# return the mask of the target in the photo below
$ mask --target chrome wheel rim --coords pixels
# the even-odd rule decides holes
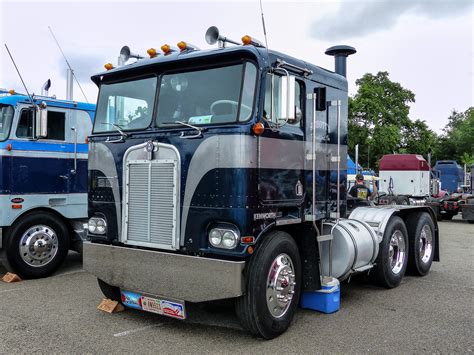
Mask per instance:
[[[433,248],[433,238],[431,229],[429,225],[425,224],[422,229],[420,235],[420,253],[422,263],[426,263],[430,260]]]
[[[391,269],[394,274],[399,274],[403,267],[406,256],[406,245],[403,233],[399,230],[396,230],[392,235],[390,240],[389,251],[389,260]]]
[[[279,318],[285,315],[288,310],[293,298],[295,291],[295,275],[294,266],[291,258],[286,254],[279,254],[274,260],[271,265],[267,278],[266,299],[268,308],[272,316],[276,318]]]
[[[30,266],[35,267],[41,267],[50,263],[56,255],[58,251],[58,239],[54,230],[48,226],[44,225],[35,225],[28,229],[22,236],[20,240],[20,255],[23,261]]]

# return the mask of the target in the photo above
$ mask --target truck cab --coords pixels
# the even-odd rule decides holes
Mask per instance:
[[[336,73],[282,53],[267,49],[249,36],[242,37],[243,45],[225,47],[227,37],[219,36],[217,28],[211,26],[205,36],[209,43],[220,43],[220,48],[200,51],[179,42],[180,51],[170,51],[168,44],[162,47],[164,54],[156,57],[156,50],[149,49],[150,59],[144,59],[97,74],[91,78],[99,87],[97,110],[89,151],[89,205],[88,242],[84,243],[84,269],[95,275],[105,296],[129,307],[186,319],[186,302],[201,302],[234,298],[237,314],[243,326],[254,334],[269,339],[283,333],[290,324],[303,292],[315,293],[321,290],[327,280],[347,279],[351,274],[371,270],[375,281],[387,288],[398,287],[407,267],[409,245],[413,244],[411,267],[420,275],[426,275],[437,256],[437,227],[429,208],[404,206],[385,208],[359,207],[347,215],[346,178],[348,98],[345,59],[356,51],[348,46],[331,47],[326,54],[335,56]],[[121,53],[131,54],[125,46]]]
[[[29,96],[13,93],[5,93],[0,96],[0,246],[2,263],[11,271],[25,278],[45,277],[55,271],[64,259],[70,249],[80,250],[83,236],[83,224],[87,216],[87,137],[91,130],[96,105],[61,100],[51,97]]]

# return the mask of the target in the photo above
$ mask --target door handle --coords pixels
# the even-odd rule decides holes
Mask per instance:
[[[69,177],[68,175],[60,175],[59,177],[66,180],[70,178]]]

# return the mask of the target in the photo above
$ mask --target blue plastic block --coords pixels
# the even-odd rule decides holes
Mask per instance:
[[[332,284],[322,284],[322,290],[311,292],[302,292],[300,303],[301,308],[309,309],[317,311],[328,314],[333,313],[338,311],[340,307],[340,290],[339,281],[335,285],[333,281]]]

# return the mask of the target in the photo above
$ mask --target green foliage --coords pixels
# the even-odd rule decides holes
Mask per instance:
[[[435,154],[436,159],[440,160],[451,159],[456,160],[460,163],[470,165],[474,163],[474,107],[471,107],[464,112],[453,111],[448,119],[448,123],[443,130],[443,134],[438,139]]]
[[[456,160],[460,163],[470,165],[474,163],[474,106],[463,112],[453,111],[441,136],[430,130],[425,121],[417,119],[413,121],[409,116],[409,104],[415,101],[415,94],[398,83],[390,81],[388,72],[380,72],[375,75],[368,73],[356,81],[358,90],[354,97],[349,99],[349,121],[348,125],[349,133],[348,143],[349,152],[353,154],[355,149],[355,145],[359,144],[359,162],[366,167],[377,168],[380,158],[385,154],[400,153],[421,154],[426,157],[430,148],[433,152],[433,160]]]

